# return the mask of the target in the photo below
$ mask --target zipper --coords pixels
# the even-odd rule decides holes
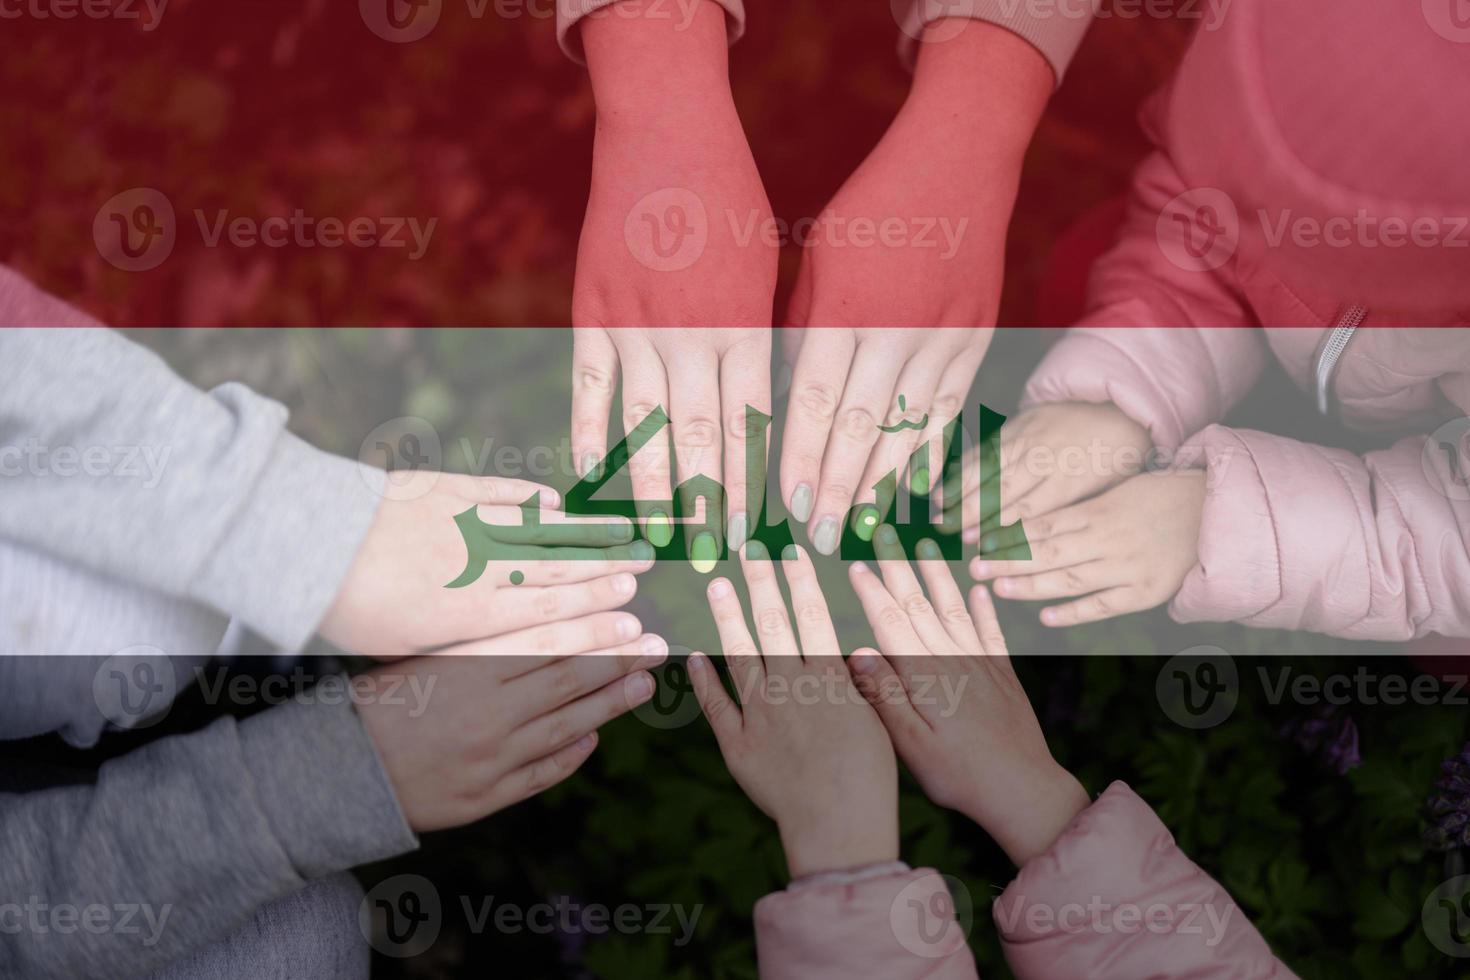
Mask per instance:
[[[1331,386],[1339,363],[1357,329],[1364,323],[1368,312],[1364,306],[1354,304],[1347,307],[1337,320],[1318,357],[1316,369],[1317,410],[1324,416],[1329,414]]]

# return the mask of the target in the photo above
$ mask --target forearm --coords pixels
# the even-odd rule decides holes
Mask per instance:
[[[705,114],[713,107],[733,111],[728,72],[726,15],[720,5],[704,2],[695,4],[685,20],[666,16],[660,7],[629,0],[591,15],[581,23],[580,29],[598,113],[598,129],[648,126],[653,123],[691,127],[696,134],[710,123]]]

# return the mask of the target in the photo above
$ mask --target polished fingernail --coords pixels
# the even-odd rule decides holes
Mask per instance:
[[[707,574],[714,570],[718,562],[719,554],[719,548],[716,538],[708,530],[697,534],[691,545],[690,554],[691,564],[695,571],[701,574]]]
[[[827,555],[833,554],[837,547],[839,538],[839,528],[836,520],[832,518],[824,518],[816,527],[812,540],[813,545],[820,554]]]
[[[870,541],[879,522],[880,514],[877,507],[871,504],[864,504],[858,511],[854,520],[854,532],[862,541]]]
[[[635,704],[644,702],[652,696],[655,687],[655,683],[650,675],[642,672],[629,678],[625,688],[628,699]]]
[[[668,515],[663,510],[655,510],[648,517],[646,529],[647,538],[655,547],[660,548],[666,547],[672,540],[674,534],[672,523]]]
[[[929,539],[925,539],[918,544],[916,551],[918,557],[923,560],[938,560],[942,558],[942,553],[937,543]]]
[[[862,674],[872,674],[876,669],[877,665],[876,658],[869,654],[854,653],[849,659],[850,666],[855,673]]]
[[[636,590],[637,585],[635,577],[630,574],[623,573],[616,576],[613,582],[614,590],[618,596],[628,597],[633,595]]]
[[[715,580],[709,587],[707,591],[709,596],[716,599],[720,599],[728,597],[731,593],[732,589],[728,580],[721,578]]]
[[[731,552],[738,553],[745,543],[748,530],[748,516],[743,512],[736,512],[729,520],[727,530],[727,545]]]
[[[621,618],[616,627],[618,635],[621,639],[630,640],[637,636],[641,629],[641,625],[636,618],[630,616]]]
[[[807,484],[803,483],[798,485],[793,493],[790,504],[791,515],[797,520],[804,523],[810,518],[812,512],[814,499],[812,488]]]

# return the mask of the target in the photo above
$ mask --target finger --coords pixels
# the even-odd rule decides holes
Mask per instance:
[[[812,517],[815,526],[810,532],[813,544],[819,553],[830,555],[837,550],[844,521],[857,495],[869,489],[859,485],[880,434],[879,429],[896,399],[894,387],[902,367],[876,345],[859,346],[832,426],[823,462],[816,504]]]
[[[793,544],[794,558],[782,562],[790,592],[802,651],[805,659],[840,657],[841,650],[826,600],[823,594],[812,562],[805,549]]]
[[[707,589],[707,594],[726,662],[743,705],[750,703],[749,699],[755,696],[764,682],[765,671],[760,652],[750,635],[739,600],[730,581],[722,577],[713,581]]]
[[[511,587],[497,596],[494,627],[503,631],[515,631],[542,624],[583,617],[594,613],[618,609],[632,599],[638,587],[634,574],[623,572],[585,582],[541,587]],[[477,616],[481,630],[489,627],[484,612],[480,611]],[[465,626],[472,629],[475,624],[469,621]]]
[[[855,562],[850,568],[849,576],[880,648],[893,664],[907,687],[918,666],[916,662],[928,657],[929,651],[915,631],[907,613],[898,605],[879,578],[862,562]]]
[[[1000,627],[993,599],[988,590],[982,586],[975,586],[969,593],[971,615],[975,625],[975,631],[985,655],[993,657],[1000,657],[1009,662],[1008,646]]]
[[[1044,609],[1040,617],[1042,624],[1051,627],[1066,627],[1100,621],[1149,608],[1148,604],[1130,587],[1117,587],[1108,589],[1069,603]]]
[[[500,810],[530,798],[564,781],[578,770],[597,747],[598,737],[595,731],[586,734],[570,744],[543,758],[529,763],[509,773],[497,783],[495,794],[497,801],[492,810]]]
[[[919,568],[933,606],[943,627],[959,649],[972,654],[980,652],[974,624],[968,611],[964,597],[947,563],[943,560],[938,547],[933,541],[925,540],[918,544]]]
[[[816,501],[815,494],[821,480],[822,464],[835,414],[842,397],[856,345],[852,331],[845,329],[808,329],[796,366],[787,411],[780,465],[781,486],[789,511],[797,521],[806,522],[811,518]]]
[[[508,741],[513,758],[529,759],[551,753],[645,703],[653,697],[656,688],[653,676],[645,670],[621,677],[596,691],[527,722],[509,736]]]
[[[553,488],[530,481],[518,479],[497,477],[483,477],[460,474],[442,474],[441,479],[450,481],[443,486],[469,502],[480,505],[521,508],[539,494],[539,499],[536,506],[542,511],[553,510],[561,505],[561,495]]]
[[[499,675],[503,678],[514,677],[560,657],[616,646],[636,639],[642,632],[641,623],[636,616],[623,612],[602,612],[579,618],[541,625],[491,638],[457,645],[440,651],[448,655],[466,655],[504,658]]]
[[[859,481],[855,502],[875,504],[880,517],[888,515],[894,500],[900,490],[925,495],[928,488],[914,490],[915,476],[923,468],[927,485],[927,454],[919,452],[921,435],[929,423],[933,395],[942,372],[943,363],[915,358],[904,367],[896,383],[896,390],[903,399],[903,406],[891,406],[889,417],[882,423],[888,426],[909,423],[916,427],[906,427],[895,433],[880,433]],[[889,474],[894,477],[892,492],[887,490]],[[856,529],[860,535],[864,533],[860,520]],[[927,496],[923,496],[922,505],[927,508]],[[873,527],[867,527],[866,533],[871,534]],[[878,485],[885,489],[881,494],[877,489]]]
[[[616,348],[605,329],[598,327],[583,327],[574,329],[571,436],[572,452],[579,476],[586,476],[604,456],[608,448],[607,435],[618,371],[618,356]]]
[[[1002,577],[1028,576],[1078,566],[1106,557],[1106,551],[1099,535],[1089,528],[1019,545],[984,557],[977,557],[971,561],[971,572],[976,579],[981,581]]]
[[[909,743],[909,738],[928,727],[928,721],[913,707],[903,680],[884,656],[871,648],[863,648],[855,651],[847,661],[855,686],[869,704],[873,706],[901,754]]]
[[[510,700],[513,723],[520,725],[593,692],[638,670],[655,668],[667,659],[668,644],[656,634],[646,634],[636,640],[616,647],[573,655],[541,666],[506,682],[506,689],[514,694]]]
[[[667,424],[650,437],[629,459],[627,467],[630,476],[636,511],[643,521],[646,536],[655,547],[662,548],[672,540],[675,531],[670,510],[672,503],[669,433]],[[632,437],[642,425],[649,432],[657,425],[657,413],[670,411],[668,386],[664,366],[653,348],[640,343],[623,350],[623,430]]]
[[[718,354],[711,348],[702,346],[684,353],[670,384],[670,408],[678,493],[678,515],[686,540],[687,553],[701,572],[711,571],[718,558],[725,535],[725,505],[722,479],[723,447]]]
[[[688,657],[687,668],[696,698],[723,751],[730,740],[739,734],[743,726],[743,718],[738,706],[725,690],[710,659],[701,652],[694,652]]]
[[[772,407],[770,373],[771,351],[770,330],[752,330],[750,336],[735,343],[725,352],[720,365],[720,394],[725,437],[724,468],[728,511],[727,548],[736,553],[742,548],[762,508],[766,485],[768,452],[757,453],[753,469],[747,458],[751,447],[769,446],[769,438],[762,438],[761,426],[747,417],[747,405],[770,418]]]
[[[579,546],[598,548],[627,544],[634,540],[634,529],[630,522],[620,519],[543,522],[535,518],[538,512],[498,507],[480,511],[479,517],[483,533],[493,545],[525,547],[546,547]]]
[[[752,607],[752,615],[763,660],[768,673],[793,675],[800,670],[801,658],[775,570],[776,563],[770,560],[765,546],[755,541],[748,543],[741,556],[741,563]]]
[[[1085,506],[1067,508],[1024,520],[1012,525],[995,528],[984,533],[979,540],[979,553],[985,558],[1002,559],[1002,552],[1018,550],[1087,530],[1090,525],[1090,514]]]
[[[931,653],[952,653],[949,635],[940,621],[929,598],[925,595],[900,545],[894,528],[886,524],[880,527],[875,537],[879,567],[886,588],[891,597],[908,616],[913,630]]]
[[[487,567],[486,577],[498,586],[506,588],[566,585],[593,581],[621,573],[641,574],[653,568],[654,554],[649,542],[639,540],[628,545],[605,549],[577,548],[526,548],[523,557],[515,560],[501,559],[492,561]]]
[[[984,352],[977,354],[968,349],[943,370],[929,410],[930,416],[928,423],[920,437],[920,445],[925,447],[925,463],[911,478],[911,487],[915,493],[931,493],[939,490],[950,445],[946,438],[963,440],[964,407]]]
[[[1103,588],[1126,584],[1126,575],[1111,561],[1099,560],[1058,570],[1023,576],[1008,576],[996,579],[991,586],[997,595],[1013,601],[1036,601],[1074,597],[1088,594]]]

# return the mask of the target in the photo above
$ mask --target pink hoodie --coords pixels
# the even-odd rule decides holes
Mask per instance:
[[[1123,783],[1115,783],[1075,820],[1048,852],[1028,862],[991,908],[1008,964],[1018,980],[1145,980],[1161,978],[1201,980],[1287,980],[1296,976],[1273,956],[1265,942],[1227,893],[1180,850],[1154,812]],[[758,960],[762,980],[974,980],[978,974],[943,878],[930,869],[895,873],[850,884],[798,885],[760,900],[755,909]]]
[[[1470,637],[1470,445],[1462,419],[1470,412],[1470,63],[1470,26],[1453,20],[1454,0],[1401,5],[1371,0],[1237,0],[1218,30],[1199,32],[1171,85],[1146,108],[1143,121],[1160,148],[1137,171],[1123,236],[1093,271],[1085,320],[1050,353],[1028,385],[1025,403],[1110,401],[1149,428],[1159,449],[1195,453],[1211,471],[1197,564],[1170,608],[1179,621],[1228,620],[1366,639],[1401,640],[1433,633]],[[1354,429],[1405,438],[1365,457],[1217,424],[1252,389],[1271,355],[1309,395],[1301,410],[1335,411]]]

